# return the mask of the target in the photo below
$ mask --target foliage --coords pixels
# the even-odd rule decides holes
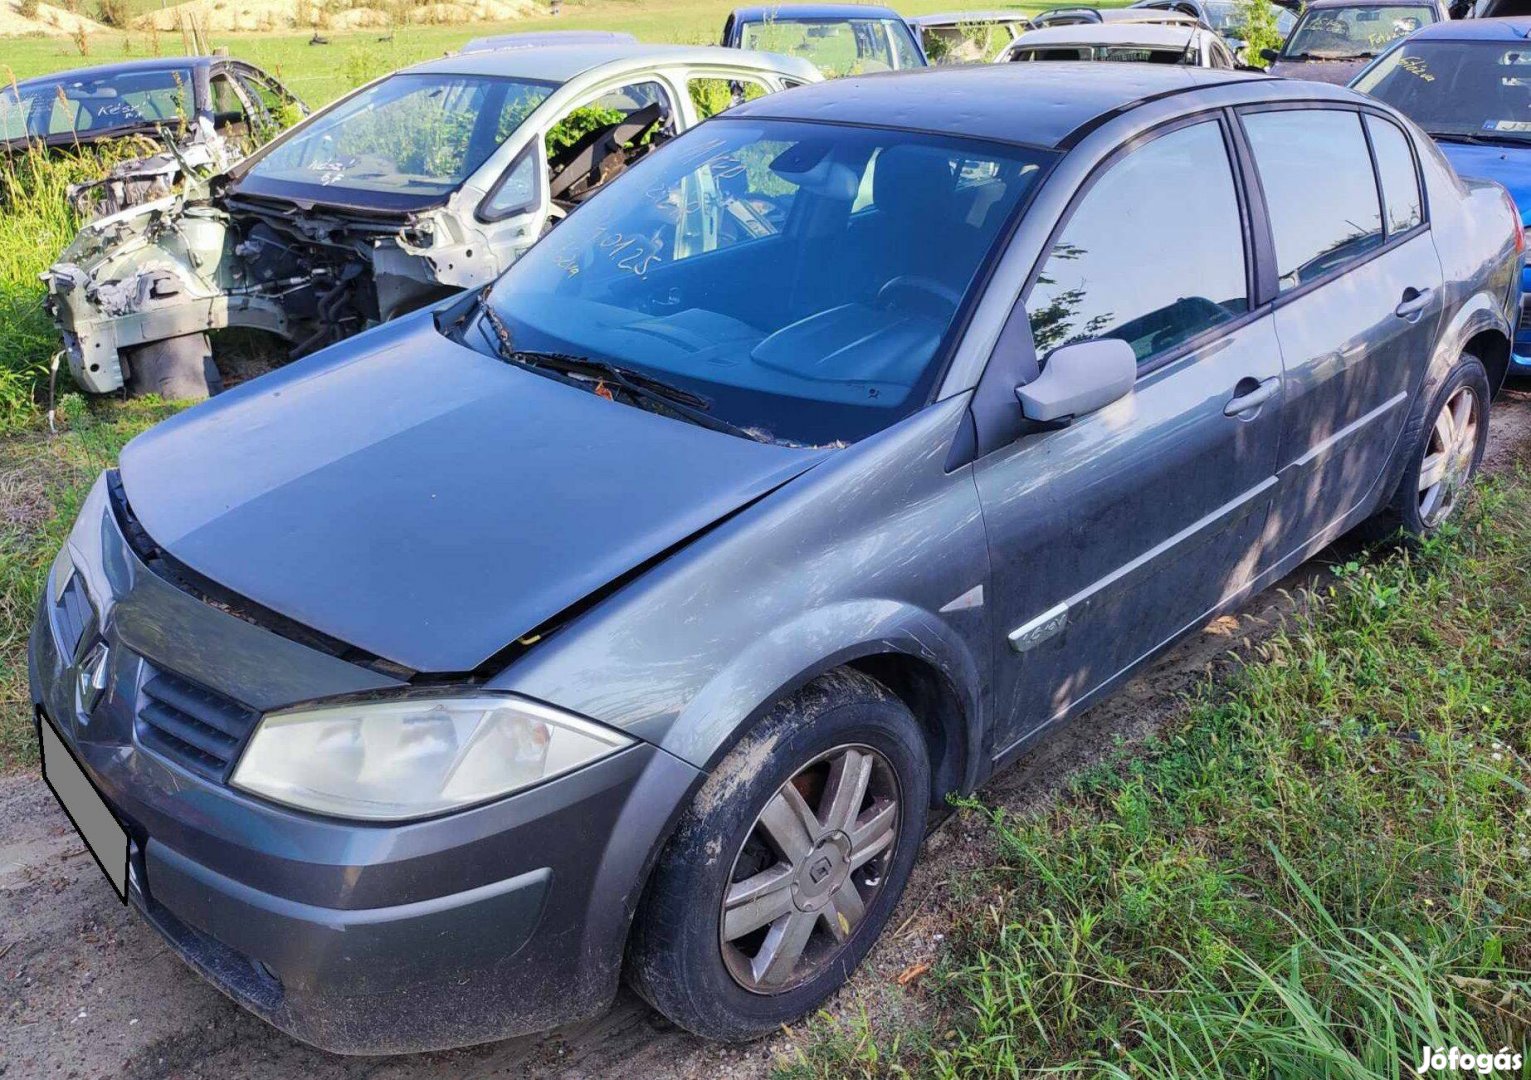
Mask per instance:
[[[1270,63],[1260,53],[1265,49],[1280,49],[1284,39],[1278,27],[1277,18],[1278,11],[1269,0],[1238,0],[1235,35],[1246,43],[1240,59],[1243,63],[1264,69]]]
[[[950,953],[926,979],[936,997],[929,1025],[878,1031],[856,1018],[821,1018],[784,1074],[834,1076],[907,1070],[943,1077],[1013,1076],[1034,1071],[1074,1071],[1140,1080],[1179,1077],[1395,1077],[1411,1075],[1423,1045],[1487,1052],[1523,1047],[1531,1027],[1531,622],[1531,493],[1519,484],[1487,490],[1457,529],[1417,550],[1349,564],[1286,630],[1271,637],[1227,687],[1200,690],[1178,726],[1082,775],[1051,807],[1016,817],[973,800],[963,805],[990,827],[991,865],[974,878],[952,883],[959,909]]]

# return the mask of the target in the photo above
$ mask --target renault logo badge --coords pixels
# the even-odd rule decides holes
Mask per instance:
[[[94,709],[106,687],[108,674],[109,648],[104,642],[97,642],[80,662],[77,673],[80,712],[87,716]]]

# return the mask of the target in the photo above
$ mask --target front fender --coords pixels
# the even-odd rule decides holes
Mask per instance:
[[[973,750],[983,745],[979,666],[962,636],[935,613],[893,600],[869,599],[843,602],[808,612],[772,630],[745,649],[711,679],[680,713],[664,748],[687,762],[705,770],[728,749],[738,731],[745,730],[778,701],[824,672],[868,656],[897,653],[923,662],[940,673],[963,701],[963,744]],[[963,769],[965,789],[974,785],[973,766],[983,755],[969,752]]]

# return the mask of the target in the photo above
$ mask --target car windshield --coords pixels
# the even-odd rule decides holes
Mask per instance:
[[[900,20],[874,18],[837,20],[800,20],[777,17],[768,21],[747,23],[742,30],[740,47],[802,57],[808,60],[827,76],[834,77],[925,66],[909,26]]]
[[[1245,5],[1231,0],[1209,0],[1204,5],[1208,24],[1222,35],[1242,36],[1246,22]],[[1296,23],[1296,16],[1288,9],[1272,3],[1270,8],[1278,32],[1285,37]]]
[[[1286,42],[1282,54],[1284,58],[1349,59],[1374,56],[1395,39],[1406,36],[1435,21],[1433,9],[1424,5],[1329,7],[1309,10],[1302,15]]]
[[[614,365],[686,391],[712,419],[785,444],[822,446],[854,442],[910,414],[929,400],[945,341],[982,264],[1052,155],[1046,151],[911,132],[788,121],[724,118],[704,124],[638,165],[559,225],[501,278],[487,300],[497,318],[483,317],[463,329],[463,340],[484,352],[557,353]]]
[[[64,76],[0,88],[0,139],[55,138],[77,134],[95,137],[119,130],[190,121],[194,113],[192,72],[180,68],[99,76]]]
[[[439,202],[474,172],[555,88],[554,84],[498,77],[431,73],[404,73],[387,78],[307,121],[259,156],[238,176],[237,192],[343,203],[363,203],[396,210],[416,209]]]
[[[1192,43],[1183,47],[1161,48],[1125,45],[1077,45],[1039,48],[1019,49],[1012,54],[1011,61],[1095,61],[1173,64],[1196,64],[1200,58]]]
[[[1434,136],[1455,136],[1531,142],[1531,46],[1523,48],[1493,41],[1427,41],[1407,41],[1381,59],[1356,82],[1355,87],[1400,110]]]

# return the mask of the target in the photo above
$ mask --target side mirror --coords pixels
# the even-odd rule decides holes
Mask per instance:
[[[1015,389],[1025,418],[1035,421],[1056,423],[1099,410],[1131,392],[1136,381],[1137,362],[1133,347],[1119,339],[1098,339],[1059,347],[1047,357],[1045,366],[1036,380]]]
[[[1280,57],[1280,52],[1276,49],[1267,47],[1260,50],[1260,56],[1268,62],[1275,63]]]

